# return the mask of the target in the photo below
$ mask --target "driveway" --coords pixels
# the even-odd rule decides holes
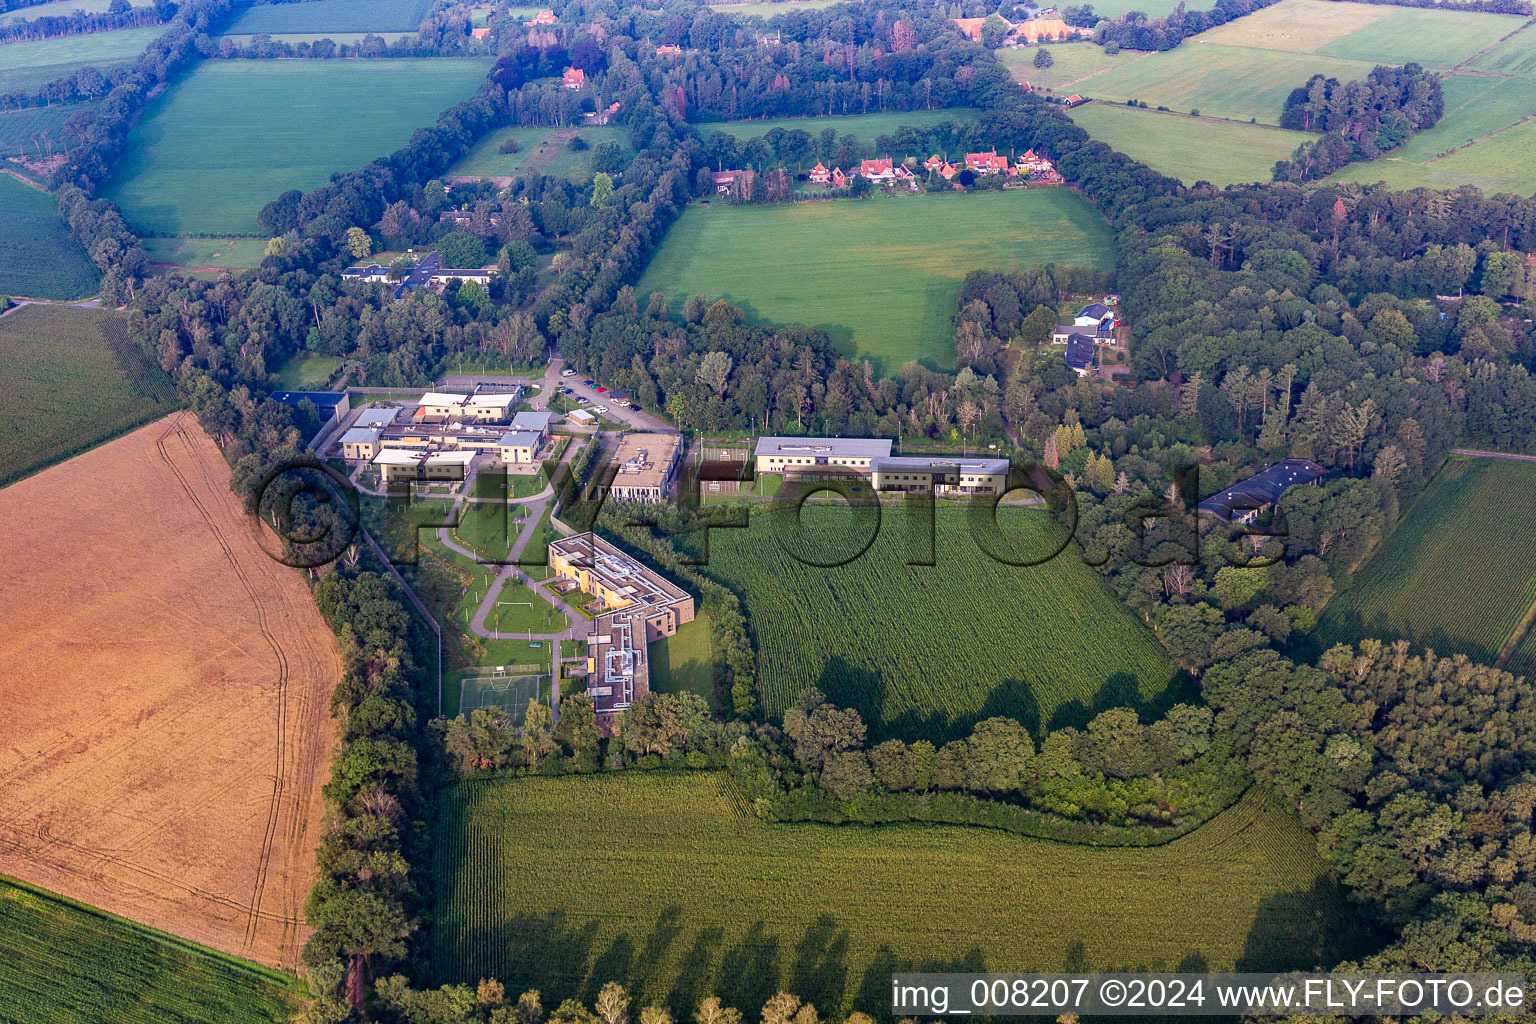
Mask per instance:
[[[551,381],[555,387],[563,386],[571,388],[573,393],[570,397],[584,397],[590,400],[589,410],[595,405],[606,405],[609,411],[604,415],[607,419],[624,423],[640,431],[660,433],[678,433],[677,428],[658,416],[637,408],[622,408],[614,405],[608,393],[600,393],[582,383],[584,378],[579,374],[568,377],[561,377],[560,372],[564,365],[563,358],[557,356],[551,363],[546,379]],[[555,392],[550,388],[546,388],[546,393],[552,396]]]

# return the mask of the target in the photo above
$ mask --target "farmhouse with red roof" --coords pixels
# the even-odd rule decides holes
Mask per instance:
[[[563,86],[568,89],[577,90],[583,88],[585,81],[585,74],[581,69],[575,68],[569,68],[563,73],[562,80]]]
[[[810,170],[808,177],[811,182],[819,184],[826,184],[830,178],[830,170],[819,162],[818,164]]]

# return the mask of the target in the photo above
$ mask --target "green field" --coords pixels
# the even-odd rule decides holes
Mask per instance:
[[[729,134],[741,141],[765,135],[775,127],[788,131],[803,130],[815,137],[828,128],[835,130],[839,139],[849,134],[868,144],[881,134],[892,135],[903,126],[927,126],[945,122],[968,124],[976,120],[978,113],[974,108],[943,108],[937,110],[830,116],[751,119],[738,121],[697,123],[694,127],[705,137],[718,132]],[[927,154],[908,154],[920,157]]]
[[[1161,18],[1173,12],[1181,0],[1097,0],[1091,4],[1095,13],[1103,19],[1112,20],[1132,11],[1138,11],[1145,14],[1151,19]]]
[[[1150,849],[1092,848],[955,827],[770,825],[755,819],[727,775],[628,773],[614,775],[463,782],[440,800],[435,922],[428,974],[435,981],[475,981],[494,975],[512,992],[538,987],[547,1006],[573,995],[590,1001],[604,981],[625,981],[638,1006],[657,1000],[685,1019],[703,996],[714,993],[752,1018],[767,997],[783,987],[814,1003],[824,1019],[840,1020],[855,1007],[887,1020],[892,970],[1308,969],[1369,951],[1374,942],[1315,852],[1314,839],[1286,809],[1255,792],[1187,837]]]
[[[1528,77],[1536,77],[1536,29],[1527,26],[1491,50],[1470,62],[1467,68],[1495,73]]]
[[[276,373],[278,387],[285,390],[303,391],[308,390],[323,390],[344,362],[340,357],[316,355],[302,353],[287,360]]]
[[[0,13],[0,27],[19,21],[27,21],[45,17],[60,17],[67,16],[78,10],[90,13],[107,12],[113,0],[55,0],[55,2],[34,5]],[[145,0],[130,0],[131,6],[138,7],[150,6]]]
[[[1286,0],[1198,35],[1191,42],[1256,48],[1357,59],[1378,63],[1404,63],[1413,61],[1432,67],[1453,67],[1520,27],[1527,19],[1513,15],[1499,15],[1316,0]]]
[[[456,704],[458,714],[467,716],[478,708],[497,707],[506,711],[514,727],[520,727],[525,719],[529,700],[548,696],[549,689],[547,664],[540,666],[508,666],[509,672],[504,676],[493,676],[460,674],[458,682],[459,694]],[[516,674],[523,669],[531,670],[532,674],[522,675]]]
[[[160,27],[153,26],[38,40],[0,44],[0,93],[18,91],[33,92],[52,80],[66,76],[87,65],[93,65],[101,69],[135,58],[164,30]]]
[[[1536,146],[1536,121],[1527,121],[1501,131],[1475,145],[1424,164],[1386,158],[1370,163],[1351,164],[1330,177],[1329,181],[1370,183],[1382,182],[1398,190],[1426,187],[1449,189],[1471,184],[1490,194],[1506,192],[1529,196],[1536,189],[1536,165],[1530,157]]]
[[[1148,56],[1144,51],[1123,50],[1113,55],[1107,54],[1104,48],[1087,42],[1077,42],[1069,44],[1053,44],[1047,47],[1053,59],[1052,66],[1043,69],[1034,67],[1033,61],[1039,50],[1035,48],[1004,48],[996,51],[997,56],[1008,69],[1016,81],[1027,82],[1036,88],[1048,91],[1065,91],[1067,86],[1074,85],[1102,72],[1130,63]]]
[[[293,977],[210,950],[8,879],[0,879],[0,1020],[14,1022],[68,1022],[72,1024],[254,1024],[289,1021],[295,1009],[300,988]]]
[[[1336,596],[1325,610],[1316,635],[1322,648],[1365,638],[1407,639],[1416,647],[1432,647],[1440,656],[1460,653],[1491,664],[1536,599],[1536,576],[1528,569],[1536,552],[1536,464],[1504,459],[1452,457],[1347,590]]]
[[[776,15],[793,11],[820,10],[834,5],[839,0],[780,0],[780,2],[753,2],[730,4],[716,4],[708,5],[711,9],[729,14],[770,18]]]
[[[1066,188],[751,206],[690,205],[670,231],[637,287],[640,294],[663,290],[672,309],[680,309],[690,293],[727,298],[755,321],[805,324],[826,330],[843,353],[871,357],[890,374],[910,359],[945,368],[955,365],[952,318],[964,275],[974,269],[1002,269],[1048,263],[1112,268],[1116,254],[1111,230],[1087,202]]]
[[[819,569],[789,555],[770,516],[753,516],[749,529],[713,530],[704,572],[738,592],[745,604],[759,659],[759,677],[766,713],[775,718],[807,688],[818,687],[836,703],[859,709],[874,735],[940,739],[967,734],[975,720],[995,715],[1015,717],[1036,733],[1065,724],[1079,724],[1107,706],[1169,704],[1174,668],[1153,634],[1107,591],[1073,545],[1040,566],[1016,567],[992,560],[972,540],[966,510],[942,505],[935,516],[934,567],[910,566],[913,531],[926,531],[924,520],[899,506],[886,506],[870,549],[844,566]],[[1000,509],[994,537],[1011,551],[1040,551],[1061,530],[1047,513],[1009,505]],[[803,510],[806,544],[821,552],[857,551],[841,538],[861,531],[848,508],[807,505]]]
[[[1075,90],[1089,97],[1123,102],[1133,99],[1183,112],[1197,110],[1205,115],[1277,125],[1287,96],[1316,72],[1344,80],[1363,79],[1374,66],[1370,63],[1325,56],[1206,44],[1195,39],[1172,50],[1157,53],[1102,73]]]
[[[96,292],[101,274],[71,233],[58,212],[57,202],[52,195],[24,183],[5,173],[0,173],[0,247],[6,254],[0,264],[0,295],[53,299],[77,299]]]
[[[190,270],[211,268],[241,270],[257,267],[264,256],[267,240],[262,238],[213,238],[183,236],[147,237],[140,241],[154,263]]]
[[[673,636],[651,642],[648,649],[650,657],[650,689],[657,692],[672,693],[692,692],[702,696],[718,709],[718,701],[714,681],[709,619],[701,614],[693,621],[681,626]]]
[[[587,149],[579,151],[571,150],[567,142],[568,129],[557,130],[546,127],[516,127],[499,129],[488,134],[448,171],[448,176],[485,177],[511,177],[524,170],[534,170],[552,177],[567,177],[576,169],[583,180],[589,175],[593,151],[598,144],[607,141],[618,142],[628,159],[634,156],[629,130],[619,124],[578,128],[579,135],[587,144]],[[517,138],[521,148],[515,153],[499,153],[499,145],[509,136]]]
[[[123,316],[106,311],[68,306],[26,306],[0,317],[0,379],[6,382],[6,407],[27,412],[0,418],[0,485],[88,449],[176,409],[177,399],[172,381],[129,340]]]
[[[266,33],[272,41],[295,45],[327,39],[338,44],[355,44],[361,42],[369,35],[377,35],[387,43],[392,43],[400,39],[416,35],[416,32],[354,32],[311,31],[287,33]],[[252,34],[232,35],[222,34],[220,38],[228,38],[240,46],[248,45],[255,36]]]
[[[0,157],[27,156],[41,156],[50,151],[56,151],[69,142],[63,125],[76,113],[94,111],[98,105],[93,103],[57,104],[39,107],[27,107],[0,112]],[[44,132],[48,133],[46,141],[35,137]]]
[[[260,4],[249,8],[226,27],[223,35],[358,32],[415,32],[432,6],[432,0],[309,0],[309,2]]]
[[[1271,181],[1275,161],[1289,158],[1298,145],[1315,137],[1308,133],[1145,110],[1096,101],[1070,110],[1071,119],[1099,140],[1157,170],[1191,184],[1204,179],[1216,185]]]
[[[255,219],[261,207],[287,189],[309,189],[324,183],[333,171],[357,168],[402,146],[416,128],[434,123],[439,112],[473,93],[484,77],[488,62],[476,59],[435,59],[372,61],[205,61],[152,102],[131,132],[126,151],[102,193],[119,204],[130,223],[140,230],[163,234],[251,234],[259,231]],[[375,102],[382,91],[391,95],[388,105]]]

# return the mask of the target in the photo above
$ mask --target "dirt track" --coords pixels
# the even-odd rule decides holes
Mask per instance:
[[[6,705],[0,729],[0,871],[209,946],[274,966],[294,967],[304,936],[302,905],[310,885],[322,811],[320,792],[334,739],[327,704],[340,670],[335,643],[297,572],[267,558],[228,487],[229,469],[191,415],[177,414],[0,491],[0,520],[6,523],[7,572],[0,574],[0,684]]]

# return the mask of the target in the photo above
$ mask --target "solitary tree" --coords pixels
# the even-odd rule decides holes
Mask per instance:
[[[1046,69],[1054,65],[1054,59],[1049,50],[1041,46],[1037,51],[1033,59],[1033,64],[1036,69]]]
[[[371,254],[371,240],[367,232],[362,228],[354,226],[349,228],[346,233],[346,243],[349,250],[355,259],[363,259]]]

